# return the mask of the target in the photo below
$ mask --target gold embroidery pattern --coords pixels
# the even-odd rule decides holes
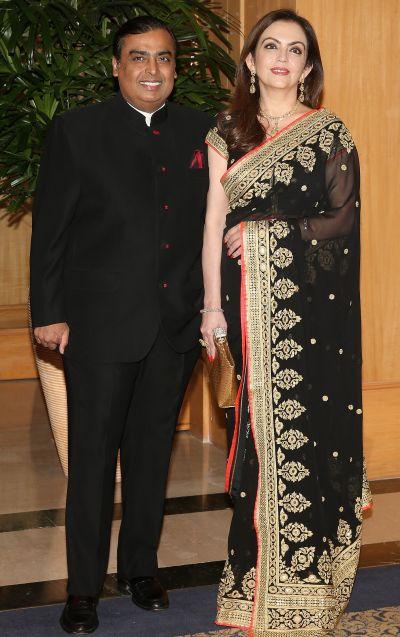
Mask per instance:
[[[397,637],[400,633],[400,608],[396,606],[365,611],[361,611],[346,613],[341,618],[340,623],[334,634],[334,637],[360,637],[361,635],[371,637]],[[231,628],[224,630],[197,633],[190,635],[186,635],[181,637],[248,637],[248,633],[243,631],[238,632],[236,628]],[[284,633],[285,637],[289,635],[292,637],[320,637],[320,631],[310,630],[306,632],[294,629],[289,632]],[[279,637],[283,636],[276,633]]]
[[[232,599],[229,593],[220,597],[217,621],[244,627],[252,625],[254,637],[320,637],[333,628],[348,600],[353,583],[360,549],[359,527],[354,537],[350,526],[346,520],[339,520],[337,536],[322,553],[316,546],[312,530],[295,517],[311,507],[311,503],[301,492],[301,484],[310,474],[310,468],[289,455],[311,443],[301,429],[300,424],[307,409],[296,399],[286,394],[303,381],[301,374],[291,367],[281,368],[281,361],[296,360],[303,348],[295,341],[295,332],[302,319],[288,304],[288,299],[295,299],[296,290],[288,297],[284,294],[278,297],[275,291],[281,289],[279,281],[290,281],[288,276],[282,277],[280,272],[292,264],[292,256],[284,241],[292,230],[286,221],[259,221],[245,223],[242,260],[245,264],[247,342],[249,367],[249,399],[252,405],[254,439],[259,463],[259,482],[254,514],[256,529],[259,537],[257,571],[255,579],[254,599]],[[289,339],[285,334],[290,328],[292,332]],[[290,489],[296,483],[296,490]],[[301,457],[308,458],[305,452]]]
[[[289,524],[280,531],[289,541],[297,543],[298,542],[304,542],[308,538],[312,536],[312,532],[302,523],[293,522]]]
[[[303,350],[302,346],[294,341],[293,339],[284,339],[277,344],[272,350],[274,355],[283,360],[287,360],[294,357]]]
[[[367,474],[366,470],[365,459],[363,461],[363,474],[362,497],[362,506],[363,508],[367,508],[371,506],[372,502],[372,495],[368,479],[367,478]]]
[[[235,582],[233,573],[232,568],[227,559],[225,564],[223,573],[220,581],[218,594],[217,599],[218,606],[220,605],[223,597],[227,595],[231,591],[234,586]]]
[[[235,163],[223,177],[222,183],[229,201],[230,209],[246,205],[256,194],[255,189],[260,187],[261,182],[268,183],[269,187],[259,196],[263,197],[272,185],[272,179],[289,185],[293,173],[293,166],[286,162],[292,159],[296,150],[296,158],[304,168],[312,171],[315,161],[315,153],[311,148],[303,145],[311,142],[314,137],[316,142],[323,131],[329,125],[337,123],[337,130],[343,125],[337,121],[337,116],[326,109],[322,109],[305,117],[282,134],[246,155]],[[327,131],[324,131],[322,144],[326,145]],[[341,137],[348,143],[344,132]]]
[[[229,155],[228,154],[227,145],[224,139],[220,135],[217,127],[212,127],[214,128],[210,129],[206,137],[206,142],[225,158],[228,159]]]
[[[303,377],[294,370],[292,369],[283,369],[275,376],[274,382],[282,389],[288,389],[294,387],[303,380]]]
[[[256,569],[253,567],[244,577],[242,584],[242,588],[244,594],[248,600],[254,600],[254,593],[256,581]]]
[[[309,475],[309,470],[303,465],[298,461],[292,461],[286,463],[278,472],[286,481],[293,482],[299,482]]]
[[[286,449],[293,450],[301,448],[304,444],[308,442],[308,437],[298,430],[290,429],[280,436],[280,438],[276,440],[282,447]]]
[[[310,148],[306,146],[299,146],[296,156],[297,161],[309,172],[312,172],[315,164],[316,158],[315,152]]]
[[[279,503],[282,508],[291,513],[301,512],[311,506],[311,502],[301,494],[296,492],[292,492],[285,495]]]

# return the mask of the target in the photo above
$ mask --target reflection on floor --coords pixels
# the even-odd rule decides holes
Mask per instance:
[[[28,381],[0,383],[0,401],[2,405],[0,416],[0,551],[2,566],[0,573],[0,583],[3,599],[0,608],[14,608],[25,604],[48,603],[62,600],[66,575],[65,550],[65,535],[63,523],[66,482],[59,463],[42,400],[35,384]],[[159,552],[159,561],[169,585],[174,588],[173,577],[184,586],[215,582],[220,565],[225,558],[227,537],[231,516],[229,505],[223,493],[225,462],[225,452],[208,444],[203,444],[187,432],[181,432],[176,435],[168,485],[166,514]],[[375,484],[374,511],[368,515],[364,525],[362,563],[369,565],[400,562],[400,481]],[[120,506],[116,505],[112,534],[109,573],[114,573],[116,568],[116,547],[120,516]],[[116,503],[120,502],[120,492],[116,489]],[[113,587],[110,576],[108,580],[109,592]]]

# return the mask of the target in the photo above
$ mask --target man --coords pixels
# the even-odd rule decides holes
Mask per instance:
[[[65,632],[91,633],[98,625],[96,606],[106,572],[113,510],[114,480],[118,448],[121,454],[123,513],[118,545],[118,575],[121,587],[131,592],[133,601],[144,609],[159,610],[168,607],[168,597],[157,579],[157,555],[171,445],[184,391],[198,354],[199,311],[202,299],[201,248],[208,177],[204,139],[211,122],[208,115],[166,101],[174,86],[176,41],[166,24],[150,17],[138,17],[121,26],[114,40],[113,75],[119,80],[120,94],[105,102],[67,112],[55,119],[46,144],[34,209],[31,257],[31,299],[34,334],[37,342],[52,349],[58,347],[64,356],[69,416],[69,474],[66,513],[68,576],[68,599],[60,621]]]

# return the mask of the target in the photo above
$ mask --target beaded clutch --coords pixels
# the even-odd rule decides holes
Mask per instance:
[[[236,375],[234,362],[228,344],[225,330],[218,328],[214,334],[214,340],[216,351],[215,359],[210,360],[206,351],[203,349],[203,359],[208,370],[211,386],[219,407],[224,408],[234,407],[238,388],[238,381]]]

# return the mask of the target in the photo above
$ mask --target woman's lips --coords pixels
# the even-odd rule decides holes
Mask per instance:
[[[289,70],[283,67],[274,67],[270,69],[272,73],[278,75],[287,75],[289,74]]]

